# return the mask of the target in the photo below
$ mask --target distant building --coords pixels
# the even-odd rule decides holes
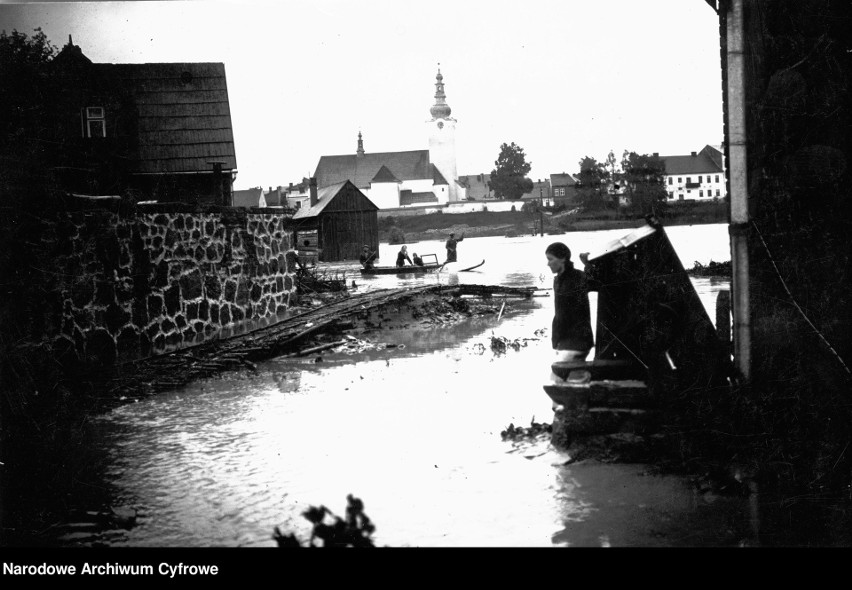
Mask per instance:
[[[464,190],[466,200],[485,200],[494,198],[494,191],[489,187],[490,173],[483,173],[485,174],[465,175],[459,177],[459,184]]]
[[[689,155],[660,156],[665,165],[665,188],[670,201],[690,200],[701,201],[711,201],[715,199],[721,199],[726,196],[724,159],[720,147],[707,145],[699,152],[693,152]]]
[[[232,194],[232,206],[236,207],[257,208],[267,207],[267,202],[261,187],[242,190],[234,190]]]
[[[421,150],[371,153],[365,151],[362,133],[358,133],[357,149],[354,154],[321,156],[315,174],[319,190],[349,180],[380,209],[385,209],[442,205],[457,202],[465,197],[464,187],[459,181],[456,168],[455,135],[456,120],[451,117],[451,109],[445,99],[443,77],[438,69],[434,105],[430,108],[431,119],[427,121],[429,148]]]
[[[550,182],[552,189],[552,193],[555,206],[563,205],[570,206],[577,204],[577,189],[576,191],[577,179],[573,175],[563,172],[556,174],[550,174]]]
[[[177,63],[95,64],[89,59],[70,41],[49,65],[52,77],[59,90],[52,104],[56,111],[56,122],[42,139],[55,145],[51,167],[59,185],[69,191],[91,194],[120,194],[128,192],[144,200],[177,201],[228,204],[237,167],[225,72],[223,63]]]
[[[544,207],[553,207],[555,203],[552,190],[551,181],[547,179],[538,179],[537,181],[533,181],[533,187],[530,192],[524,193],[521,197],[521,201],[535,201]]]

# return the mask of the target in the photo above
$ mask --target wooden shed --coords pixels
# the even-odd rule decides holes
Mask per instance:
[[[305,239],[311,242],[315,241],[319,261],[328,262],[358,260],[363,246],[368,245],[374,251],[378,251],[378,226],[377,215],[378,207],[349,180],[334,184],[317,191],[316,182],[312,177],[310,187],[311,196],[310,207],[299,209],[293,217],[295,228],[294,244],[302,244]]]

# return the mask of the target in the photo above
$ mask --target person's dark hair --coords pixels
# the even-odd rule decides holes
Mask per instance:
[[[555,242],[550,244],[545,251],[545,254],[550,254],[557,258],[566,260],[570,260],[571,256],[571,252],[569,248],[564,243],[560,242]]]

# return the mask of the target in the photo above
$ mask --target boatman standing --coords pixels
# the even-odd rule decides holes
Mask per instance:
[[[376,253],[371,251],[369,245],[364,245],[360,257],[360,262],[365,269],[369,269],[373,268],[375,263]]]
[[[455,234],[451,232],[449,235],[449,238],[446,243],[447,256],[446,261],[448,263],[457,261],[457,242],[464,240],[464,232],[458,240],[455,239]]]

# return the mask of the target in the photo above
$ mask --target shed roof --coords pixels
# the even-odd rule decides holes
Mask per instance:
[[[363,198],[366,202],[368,208],[376,210],[379,208],[364,195],[360,191],[351,181],[347,180],[319,189],[317,193],[317,203],[311,207],[299,209],[293,216],[293,220],[316,217],[326,209],[347,184],[351,185]]]

